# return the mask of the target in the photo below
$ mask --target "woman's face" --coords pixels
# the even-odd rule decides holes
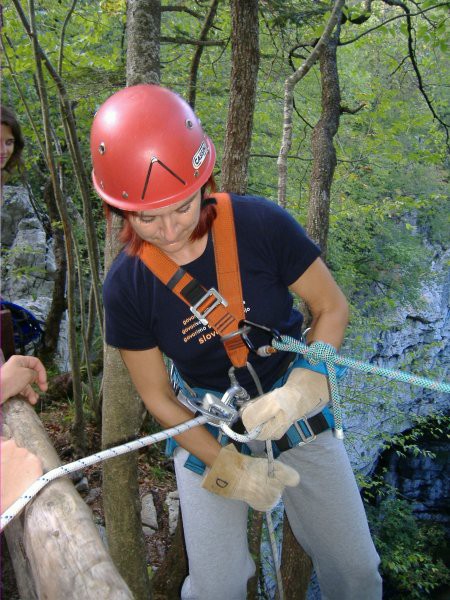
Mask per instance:
[[[1,169],[4,169],[14,150],[15,140],[10,126],[2,123],[1,126],[0,149],[0,165]]]
[[[194,195],[173,205],[159,209],[133,213],[129,218],[130,224],[139,236],[141,238],[159,248],[167,254],[173,254],[178,252],[183,249],[185,245],[189,243],[189,239],[198,224],[201,207],[201,190],[199,189]]]

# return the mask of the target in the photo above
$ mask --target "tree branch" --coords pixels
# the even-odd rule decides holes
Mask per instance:
[[[77,4],[78,0],[72,0],[72,4],[65,18],[61,32],[60,41],[60,48],[58,64],[58,74],[62,77],[62,70],[64,54],[64,50],[65,34],[68,23]]]
[[[161,36],[160,40],[162,44],[163,43],[184,44],[190,45],[201,46],[224,46],[226,42],[219,40],[198,40],[186,38],[174,38],[165,36]]]
[[[357,113],[365,107],[368,105],[365,103],[361,103],[358,107],[351,109],[353,108],[348,107],[345,105],[341,105],[340,108],[340,114],[345,114],[343,113],[350,114],[355,114]]]
[[[355,42],[364,36],[383,27],[385,25],[398,19],[406,18],[406,14],[400,14],[390,18],[375,26],[363,32],[357,36],[349,40],[339,42],[339,46],[343,46],[348,45]],[[424,14],[439,7],[448,6],[448,2],[444,2],[425,9],[421,11],[414,13],[410,13],[411,17],[419,16]]]
[[[412,26],[411,19],[411,14],[408,6],[399,0],[381,0],[388,5],[400,7],[405,12],[407,24],[408,40],[408,51],[410,60],[417,78],[419,90],[421,93],[434,118],[444,127],[446,134],[446,142],[448,147],[450,148],[449,142],[450,138],[449,133],[449,125],[443,121],[435,111],[431,101],[429,98],[424,86],[422,78],[416,59],[415,52],[413,46]]]
[[[196,92],[197,78],[200,61],[205,45],[199,45],[196,49],[191,64],[188,88],[188,101],[192,108],[195,109]],[[206,41],[209,32],[212,26],[217,10],[219,0],[212,0],[208,13],[206,17],[199,37],[199,41]]]
[[[200,13],[189,8],[185,6],[179,6],[169,5],[167,6],[161,6],[161,12],[184,12],[191,15],[198,19],[203,19],[203,17],[202,13]]]

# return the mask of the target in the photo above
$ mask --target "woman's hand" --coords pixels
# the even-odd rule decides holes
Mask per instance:
[[[239,453],[231,443],[221,449],[217,458],[203,480],[202,487],[207,490],[223,497],[245,501],[253,508],[260,511],[267,511],[277,504],[286,486],[297,486],[300,480],[299,474],[295,470],[279,461],[273,463],[274,471],[273,476],[269,476],[269,464],[268,459],[247,456]]]
[[[314,371],[302,368],[294,368],[290,374],[285,385],[270,392],[244,406],[241,416],[244,425],[248,432],[261,425],[262,428],[256,439],[263,440],[279,440],[292,424],[313,410],[325,406],[330,400],[328,381],[326,376]]]

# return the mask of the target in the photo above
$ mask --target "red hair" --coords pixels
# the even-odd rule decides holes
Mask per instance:
[[[200,239],[211,230],[212,225],[217,215],[216,207],[211,203],[207,203],[208,195],[216,192],[216,183],[212,174],[201,190],[201,198],[202,205],[198,223],[190,238],[193,241]],[[119,235],[119,240],[126,246],[125,250],[128,255],[133,256],[139,255],[142,246],[145,242],[139,236],[133,228],[129,220],[129,216],[131,212],[114,208],[104,202],[103,205],[107,221],[109,226],[111,219],[111,214],[116,213],[123,217],[123,225]]]

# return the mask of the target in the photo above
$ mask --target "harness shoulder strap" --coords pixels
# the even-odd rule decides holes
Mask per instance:
[[[211,194],[216,200],[217,217],[213,223],[212,230],[213,234],[216,270],[219,291],[228,302],[229,310],[239,322],[245,318],[241,280],[232,202],[229,194],[223,193]],[[241,367],[247,365],[248,349],[243,342],[241,336],[237,336],[223,341],[229,357],[233,354],[235,361],[231,360],[234,366]]]
[[[227,194],[212,194],[216,201],[217,217],[213,224],[213,236],[216,268],[219,292],[213,288],[208,290],[182,268],[156,247],[148,243],[143,244],[139,257],[154,275],[176,295],[189,306],[192,313],[205,325],[209,325],[223,338],[237,331],[240,322],[244,317],[244,310],[235,231],[231,197]],[[239,334],[223,341],[227,353],[233,365],[238,368],[246,365],[248,350]]]

